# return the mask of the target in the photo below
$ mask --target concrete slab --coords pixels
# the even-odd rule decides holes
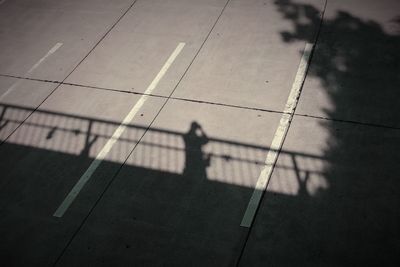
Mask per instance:
[[[233,265],[240,253],[244,235],[247,230],[239,226],[260,170],[280,117],[276,114],[171,100],[167,105],[128,160],[119,174],[61,259],[60,265],[82,264],[91,265],[106,265],[117,261],[121,265],[142,264],[156,266],[160,265],[183,266],[187,264],[193,266],[222,266]]]
[[[282,39],[281,32],[291,29],[291,22],[283,18],[273,1],[250,1],[238,0],[230,2],[199,55],[173,96],[180,98],[192,99],[241,106],[282,111],[285,104],[297,70],[305,45],[305,41],[287,43]],[[314,27],[306,34],[312,38],[318,26],[318,21],[313,21]],[[319,12],[322,5],[322,1],[312,1],[313,5]]]
[[[275,169],[268,191],[259,210],[242,257],[240,266],[262,266],[266,264],[276,266],[338,266],[383,265],[392,266],[399,261],[398,229],[399,207],[399,185],[398,172],[400,132],[396,130],[307,118],[295,117],[283,148],[284,151],[293,151],[305,155],[292,157],[287,154],[280,154],[277,165],[287,165],[286,171],[279,168]],[[272,191],[270,187],[279,183],[290,189],[294,187],[293,194],[284,194]],[[318,156],[318,160],[311,160],[310,155]]]
[[[398,48],[400,44],[398,14],[400,7],[400,1],[330,1],[327,6],[325,18],[311,64],[309,74],[304,86],[297,113],[340,120],[347,120],[400,128],[400,122],[397,110],[400,103],[400,94],[398,89],[400,84],[399,75],[400,69]],[[286,33],[288,41],[308,40],[303,29],[313,29],[313,24],[305,24],[294,17],[287,19],[293,23],[293,30]],[[293,9],[301,11],[309,8],[314,12],[309,12],[308,21],[317,20],[316,9],[308,5],[287,4],[287,1],[281,8],[282,14],[290,14]]]
[[[47,83],[4,77],[0,77],[0,142],[5,141],[10,134],[33,112],[55,88],[58,84],[51,83]]]
[[[0,48],[1,74],[33,77],[42,79],[63,80],[115,22],[129,6],[132,1],[124,0],[113,1],[113,5],[102,0],[80,1],[46,1],[6,1],[0,7]],[[58,43],[63,45],[58,50],[41,62],[40,61]],[[29,70],[39,62],[41,63],[33,71]]]
[[[319,23],[324,0],[231,0],[212,31],[213,27],[227,0],[138,0],[134,6],[67,80],[75,86],[62,85],[21,125],[58,84],[10,78],[6,74],[62,81],[131,4],[134,0],[0,1],[0,137],[5,141],[0,147],[0,257],[10,265],[99,265],[235,266],[240,256],[242,266],[287,265],[323,266],[328,265],[395,265],[399,260],[399,198],[398,193],[399,101],[399,20],[397,12],[399,3],[395,0],[373,1],[329,1],[324,23],[298,108],[255,222],[250,230],[239,226],[266,156],[285,104],[306,42],[312,42]],[[107,155],[64,215],[57,219],[53,214],[113,134],[124,118],[142,96],[127,92],[144,92],[180,41],[186,43],[183,49],[154,90],[154,94],[169,96],[189,66],[188,71],[167,104],[165,97],[150,97]],[[209,33],[208,39],[191,65],[192,61]],[[278,112],[263,112],[255,109],[270,109]],[[120,89],[128,93],[102,89]],[[102,88],[88,88],[77,84]]]
[[[52,215],[110,137],[140,96],[63,85],[0,147],[0,167],[2,171],[0,204],[0,234],[4,240],[1,244],[1,254],[5,261],[12,265],[49,265],[53,264],[116,173],[157,113],[164,100],[159,98],[151,98],[147,100],[148,104],[133,121],[133,125],[128,127],[97,170],[62,218],[57,218]],[[14,106],[14,113],[19,112]]]
[[[198,1],[189,1],[173,0],[167,1],[154,0],[150,1],[138,1],[135,6],[120,22],[107,37],[67,80],[69,82],[105,88],[110,88],[143,93],[180,41],[186,43],[184,48],[154,93],[161,95],[169,95],[176,85],[202,44],[225,4],[226,0]]]

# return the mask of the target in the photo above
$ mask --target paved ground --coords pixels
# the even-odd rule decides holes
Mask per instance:
[[[398,266],[400,251],[400,170],[400,112],[400,2],[395,0],[373,1],[275,0],[68,0],[0,0],[0,237],[0,255],[4,266],[262,266],[359,266],[367,264],[386,266]]]

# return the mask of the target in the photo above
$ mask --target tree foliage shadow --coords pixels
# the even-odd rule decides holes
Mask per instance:
[[[317,93],[325,95],[332,105],[312,112],[306,115],[322,116],[328,119],[318,121],[321,131],[329,132],[329,140],[323,153],[329,163],[324,165],[322,172],[330,187],[313,197],[302,189],[294,199],[281,195],[267,194],[249,241],[249,248],[246,252],[243,262],[253,264],[268,263],[274,266],[291,265],[310,266],[358,266],[366,264],[391,266],[399,263],[400,247],[400,219],[399,174],[400,116],[398,111],[400,102],[400,35],[387,33],[381,25],[375,21],[362,19],[342,10],[337,12],[333,18],[325,19],[322,24],[307,78],[317,80],[320,84],[317,88],[306,81],[302,93]],[[283,42],[315,42],[312,33],[320,22],[320,10],[309,4],[297,4],[290,0],[279,0],[274,3],[284,18],[292,22],[293,30],[281,32]],[[393,23],[399,23],[399,17],[387,19]],[[318,135],[317,131],[307,129],[306,133]]]

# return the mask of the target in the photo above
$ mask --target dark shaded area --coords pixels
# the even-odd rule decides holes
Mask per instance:
[[[324,20],[308,74],[308,79],[317,78],[321,83],[321,90],[330,97],[333,108],[324,109],[324,116],[333,120],[318,120],[320,125],[329,132],[329,141],[323,154],[329,164],[324,164],[323,174],[330,186],[313,197],[301,186],[297,196],[292,197],[276,194],[267,194],[258,215],[242,260],[243,266],[398,266],[400,262],[400,174],[399,170],[400,126],[400,52],[400,36],[386,33],[380,25],[374,21],[360,19],[345,11],[338,11],[334,18]],[[282,0],[274,2],[284,18],[293,21],[294,31],[282,32],[282,38],[287,42],[303,41],[314,42],[309,33],[319,21],[319,11],[311,5],[296,4],[289,0]],[[299,122],[296,131],[303,130],[303,135],[318,135],[318,129],[311,129],[299,125],[313,119],[296,118]],[[303,96],[311,85],[306,81],[303,90]],[[299,149],[305,145],[299,140]]]
[[[108,161],[104,162],[64,217],[60,219],[51,216],[64,194],[71,188],[79,175],[92,160],[81,155],[77,156],[5,143],[1,151],[12,153],[11,158],[21,157],[18,166],[7,168],[1,163],[3,177],[15,179],[2,188],[0,199],[0,234],[2,238],[0,253],[3,263],[9,266],[22,266],[29,265],[52,266],[67,246],[66,251],[57,266],[80,266],[91,265],[112,266],[179,265],[184,266],[227,265],[236,260],[241,242],[242,229],[238,225],[251,188],[243,187],[210,181],[198,175],[188,175],[126,165],[121,174],[90,216],[81,229],[79,227],[121,164]],[[42,159],[34,162],[39,166],[26,166],[27,158]],[[72,244],[67,244],[73,236]],[[3,153],[0,159],[5,159]],[[60,181],[61,176],[65,181]],[[60,189],[60,183],[64,184]],[[67,165],[72,167],[61,167]]]
[[[266,154],[270,148],[215,138],[207,135],[198,122],[193,122],[185,133],[130,124],[110,154],[111,158],[101,164],[62,218],[52,217],[53,213],[93,160],[93,149],[110,138],[119,123],[117,122],[41,110],[37,110],[11,137],[0,145],[0,234],[2,238],[0,253],[2,260],[10,266],[33,265],[48,266],[59,260],[59,265],[117,265],[121,266],[142,265],[200,266],[232,266],[239,256],[247,230],[239,226],[253,189],[243,184],[247,180],[258,175]],[[32,112],[30,108],[1,104],[0,108],[4,110],[2,120],[10,124],[0,132],[6,136]],[[282,151],[294,161],[301,159],[317,162],[325,160],[314,155],[288,151]],[[310,171],[300,164],[276,166],[285,170],[303,172]],[[119,155],[128,155],[132,148],[141,140],[130,160],[124,165]]]

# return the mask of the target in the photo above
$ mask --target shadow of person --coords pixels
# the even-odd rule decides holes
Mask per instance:
[[[203,153],[202,148],[209,140],[202,127],[195,121],[191,123],[189,131],[183,135],[183,139],[185,144],[185,166],[183,172],[183,176],[207,178],[206,169],[210,164],[210,156]]]

